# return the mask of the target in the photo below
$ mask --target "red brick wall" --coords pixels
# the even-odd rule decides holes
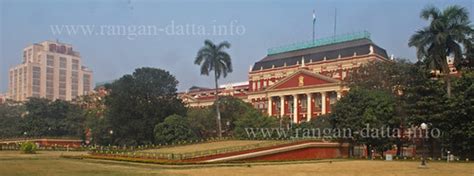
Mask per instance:
[[[246,159],[244,161],[271,161],[292,160],[297,160],[320,159],[326,159],[343,157],[347,157],[347,148],[331,147],[310,147],[312,148],[307,148],[296,150],[280,153],[269,155]]]

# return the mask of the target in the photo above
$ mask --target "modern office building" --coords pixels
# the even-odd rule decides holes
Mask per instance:
[[[269,49],[267,56],[257,62],[250,68],[248,78],[248,84],[229,89],[223,88],[219,89],[219,95],[229,95],[229,91],[238,97],[250,103],[262,112],[277,117],[287,117],[296,123],[309,120],[323,114],[330,113],[332,105],[350,89],[344,86],[343,82],[351,72],[351,70],[369,62],[380,61],[390,61],[385,50],[374,43],[370,39],[370,34],[366,32],[355,33],[336,36]],[[199,88],[201,89],[194,89],[179,95],[191,107],[198,107],[212,105],[214,98],[214,89]]]
[[[53,100],[57,99],[68,100],[72,100],[78,96],[86,94],[92,90],[92,79],[93,81],[92,71],[82,65],[81,57],[79,52],[75,51],[70,44],[61,43],[57,41],[46,41],[33,44],[23,49],[23,56],[22,63],[9,69],[9,73],[8,98],[17,101],[24,101],[31,97],[40,97]]]

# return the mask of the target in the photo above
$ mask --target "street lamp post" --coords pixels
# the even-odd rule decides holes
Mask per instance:
[[[109,130],[110,137],[111,141],[109,142],[113,143],[113,135],[114,131],[113,130]],[[110,144],[109,143],[109,145],[110,145]]]
[[[423,151],[422,154],[422,158],[420,168],[425,168],[427,167],[425,157],[425,146],[424,144],[426,131],[427,129],[428,128],[426,123],[422,123],[420,126],[422,130],[422,147]]]
[[[27,133],[26,131],[23,133],[24,137],[25,142],[27,139]]]

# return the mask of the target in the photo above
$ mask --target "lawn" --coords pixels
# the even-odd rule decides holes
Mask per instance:
[[[189,175],[194,176],[210,176],[214,175],[225,176],[248,175],[265,176],[269,175],[276,176],[299,175],[323,175],[333,176],[346,175],[401,175],[425,175],[436,176],[449,175],[470,176],[474,175],[474,163],[448,163],[435,162],[429,163],[429,169],[418,169],[419,162],[411,161],[376,161],[346,160],[329,163],[325,161],[313,162],[312,161],[279,163],[267,163],[253,164],[249,167],[245,164],[232,164],[229,166],[215,165],[197,166],[170,166],[112,161],[68,159],[59,157],[62,153],[76,155],[85,153],[77,152],[73,153],[69,152],[41,152],[35,155],[20,154],[16,151],[0,151],[0,175],[33,175],[46,176],[67,175],[73,176],[80,175],[146,175],[183,176]]]
[[[265,176],[269,175],[274,176],[286,176],[290,175],[301,176],[346,176],[350,175],[363,176],[377,176],[381,175],[394,176],[447,176],[474,176],[474,163],[429,163],[429,169],[418,169],[419,162],[409,161],[357,161],[344,161],[336,162],[296,164],[278,165],[255,166],[249,167],[229,167],[207,168],[192,169],[167,171],[166,173],[177,174],[181,174],[193,176],[199,176],[212,175],[227,176],[246,175]]]
[[[209,142],[197,144],[179,146],[175,147],[168,147],[157,149],[142,150],[144,151],[142,152],[148,152],[167,153],[185,153],[201,151],[220,149],[232,147],[244,146],[256,144],[261,144],[271,142],[275,142],[275,141],[253,140],[228,140],[224,141]],[[276,141],[279,142],[281,141]]]
[[[105,164],[100,162],[72,159],[60,158],[61,153],[71,155],[84,154],[86,153],[56,152],[45,152],[41,151],[37,154],[32,155],[30,154],[21,154],[17,151],[0,151],[0,175],[11,176],[33,175],[38,176],[55,176],[60,175],[77,176],[82,175],[87,176],[112,175],[116,176],[137,175],[183,175],[181,174],[163,174],[161,169],[156,169],[144,167],[130,166],[126,163],[122,164]]]

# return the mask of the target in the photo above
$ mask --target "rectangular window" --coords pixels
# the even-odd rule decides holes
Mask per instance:
[[[39,67],[33,67],[33,71],[36,72],[42,71],[41,70],[41,68]]]
[[[322,106],[322,100],[320,95],[317,95],[315,98],[315,109],[317,110],[321,110]]]
[[[90,75],[84,74],[83,77],[83,91],[87,93],[88,92],[90,91]]]
[[[54,68],[47,68],[47,73],[50,74],[54,74]]]
[[[47,95],[54,95],[54,89],[52,88],[47,88],[47,92],[46,90]]]
[[[60,57],[60,68],[66,68],[67,66],[67,59],[63,57]]]
[[[71,91],[71,97],[73,97],[73,98],[78,96],[78,91],[73,91],[75,90]]]
[[[47,55],[47,66],[52,67],[54,67],[54,56],[50,55]]]
[[[38,86],[33,86],[32,89],[33,87],[33,92],[40,92],[40,87]]]
[[[40,84],[40,80],[38,79],[33,79],[33,86],[39,86]]]
[[[72,70],[79,70],[79,61],[75,59],[73,59],[72,62]]]
[[[64,82],[60,83],[59,84],[59,88],[62,89],[66,89],[66,83],[62,83]]]
[[[331,105],[336,103],[337,99],[337,94],[335,92],[331,92],[330,95],[330,103]]]

